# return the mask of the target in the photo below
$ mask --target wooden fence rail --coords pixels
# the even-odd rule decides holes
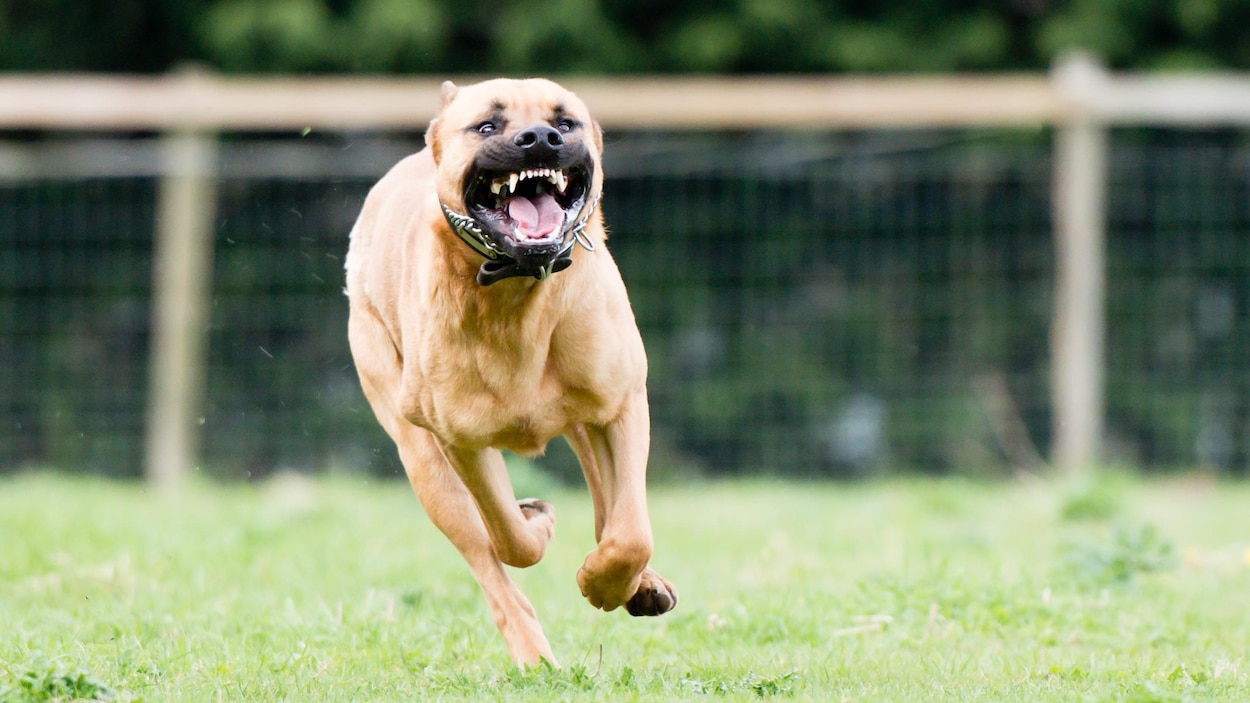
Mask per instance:
[[[952,78],[650,78],[560,79],[583,98],[605,128],[722,129],[933,127],[1052,124],[1063,121],[1073,109],[1045,77],[1023,75]],[[422,129],[438,109],[441,81],[433,79],[236,78],[188,71],[158,77],[0,75],[0,128],[88,130],[185,130],[228,131],[324,129]]]

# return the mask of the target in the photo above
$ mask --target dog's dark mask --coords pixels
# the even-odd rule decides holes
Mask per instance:
[[[594,161],[584,142],[564,139],[565,132],[542,123],[509,135],[498,134],[485,137],[464,180],[465,216],[444,208],[448,221],[461,237],[488,259],[479,270],[478,281],[485,286],[511,276],[531,276],[540,280],[571,265],[571,251],[575,240],[592,247],[581,232],[596,204],[587,202],[594,176]]]

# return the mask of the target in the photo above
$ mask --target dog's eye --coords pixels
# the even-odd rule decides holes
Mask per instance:
[[[578,124],[575,120],[568,118],[563,118],[558,120],[555,124],[557,130],[563,133],[568,133],[574,130]]]
[[[486,121],[476,126],[474,131],[483,136],[487,136],[494,133],[497,129],[496,124],[492,121]]]

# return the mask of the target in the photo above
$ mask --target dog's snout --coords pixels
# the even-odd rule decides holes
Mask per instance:
[[[527,153],[538,157],[553,155],[559,152],[564,145],[563,135],[555,129],[546,125],[536,125],[517,133],[513,138],[513,142]]]

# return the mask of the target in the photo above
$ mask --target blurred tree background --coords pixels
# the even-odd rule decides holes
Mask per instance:
[[[915,72],[1046,69],[1057,54],[1074,46],[1092,50],[1116,68],[1240,68],[1250,66],[1250,0],[937,0],[921,3],[904,0],[539,0],[266,0],[0,0],[0,69],[160,73],[188,60],[206,63],[227,72],[392,73],[644,73]]]
[[[1051,439],[1046,338],[1051,316],[1050,132],[1029,129],[830,133],[612,134],[608,212],[622,265],[651,356],[654,465],[684,473],[756,473],[856,476],[887,470],[980,473],[1039,462]],[[160,73],[192,61],[228,73],[493,75],[540,74],[1042,72],[1066,49],[1086,48],[1117,69],[1250,68],[1250,0],[728,0],[0,0],[0,70]],[[399,154],[421,148],[420,133],[370,147],[370,134],[266,135],[331,154],[323,163],[342,166],[372,147],[386,157],[298,178],[250,176],[236,166],[270,158],[256,138],[227,134],[220,178],[204,433],[206,470],[229,476],[259,476],[278,467],[349,466],[386,475],[397,470],[393,449],[364,405],[346,349],[341,254],[364,193]],[[1144,469],[1206,466],[1250,476],[1250,205],[1250,141],[1238,130],[1154,130],[1116,129],[1108,197],[1108,445],[1113,455]],[[0,471],[30,464],[135,476],[141,464],[155,177],[135,174],[0,182]],[[548,467],[576,481],[572,457],[554,444]],[[22,133],[13,142],[55,142],[61,135]]]

